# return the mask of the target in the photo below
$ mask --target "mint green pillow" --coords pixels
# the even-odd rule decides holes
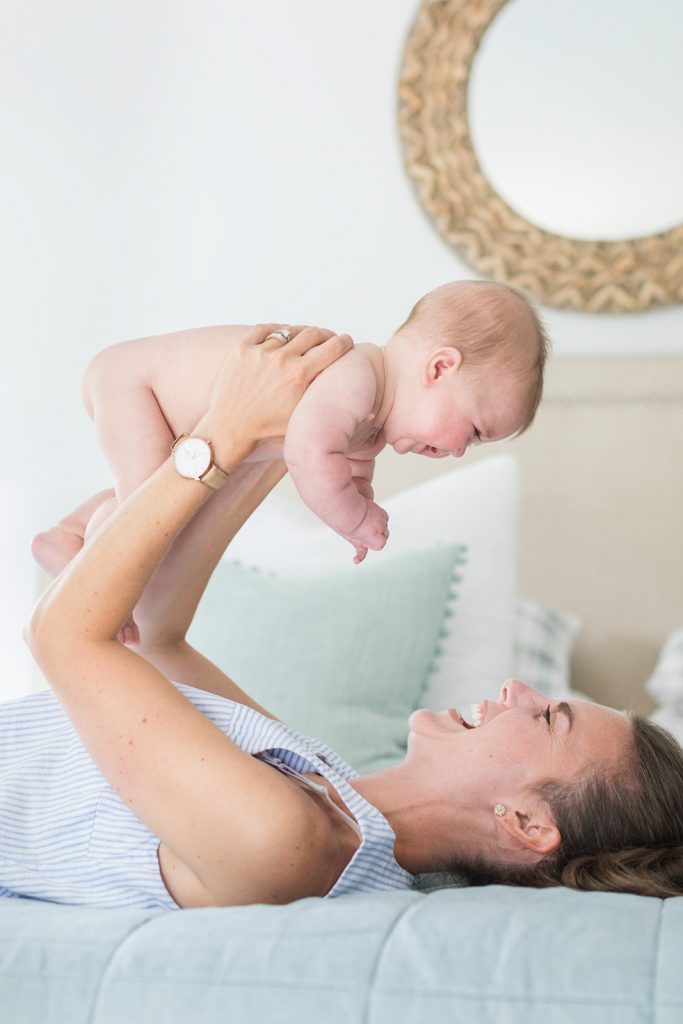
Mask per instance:
[[[253,698],[287,724],[330,745],[361,774],[377,771],[404,759],[408,716],[420,703],[420,697],[437,654],[438,641],[444,635],[466,554],[463,546],[449,546],[380,560],[357,571],[349,570],[313,577],[281,577],[225,560],[217,565],[188,635],[189,642],[218,665]]]

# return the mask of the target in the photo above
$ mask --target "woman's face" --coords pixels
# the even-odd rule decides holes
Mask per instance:
[[[460,808],[491,815],[497,803],[526,814],[525,806],[534,802],[528,796],[537,785],[549,779],[569,781],[589,765],[615,766],[632,745],[632,727],[625,715],[613,709],[581,700],[560,701],[551,700],[517,680],[510,679],[503,684],[498,701],[482,701],[481,726],[469,729],[455,709],[436,713],[423,709],[414,712],[409,721],[408,759],[421,774],[430,773],[442,788],[451,791]]]

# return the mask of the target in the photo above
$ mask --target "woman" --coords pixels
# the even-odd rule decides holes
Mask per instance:
[[[0,706],[3,832],[0,841],[1,893],[102,906],[181,907],[289,902],[302,897],[407,887],[417,873],[468,867],[479,879],[620,889],[666,896],[682,890],[683,758],[677,744],[654,725],[587,702],[551,703],[513,679],[503,685],[498,701],[482,702],[480,727],[469,727],[456,711],[413,713],[405,762],[361,779],[326,746],[286,728],[184,642],[185,631],[221,550],[283,473],[281,465],[239,465],[258,441],[283,434],[289,414],[313,376],[350,347],[350,339],[309,328],[297,331],[287,345],[270,327],[256,328],[230,353],[214,385],[209,409],[191,433],[211,442],[213,461],[230,479],[207,505],[211,492],[202,482],[180,476],[170,459],[127,500],[43,595],[27,628],[27,642],[61,703],[50,692]],[[135,608],[144,647],[137,654],[116,641],[117,633]],[[202,541],[208,517],[218,517],[223,533],[219,543]]]

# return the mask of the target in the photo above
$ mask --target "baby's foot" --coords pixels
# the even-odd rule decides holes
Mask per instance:
[[[84,542],[83,537],[63,529],[59,526],[55,526],[50,529],[35,536],[31,544],[31,551],[34,559],[50,577],[55,578],[81,549]]]
[[[76,556],[83,546],[87,529],[97,511],[102,509],[109,503],[115,502],[115,491],[110,488],[99,492],[89,498],[61,520],[49,530],[38,534],[34,538],[31,545],[33,557],[49,576],[56,577],[71,560]]]

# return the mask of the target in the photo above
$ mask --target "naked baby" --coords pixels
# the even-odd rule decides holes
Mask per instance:
[[[462,456],[470,445],[496,441],[521,432],[531,423],[540,400],[548,342],[534,310],[521,293],[495,283],[462,281],[441,286],[423,296],[386,345],[360,344],[317,376],[292,415],[285,437],[257,448],[250,460],[284,458],[301,498],[324,522],[354,545],[356,562],[385,545],[388,534],[386,513],[373,500],[372,478],[375,458],[387,444],[400,454],[411,452],[429,457]],[[213,381],[229,346],[235,345],[248,329],[241,325],[203,328],[116,344],[97,354],[85,373],[83,391],[86,408],[95,422],[101,446],[114,475],[115,491],[102,491],[33,541],[33,555],[50,575],[56,576],[113,509],[167,458],[175,439],[192,428],[206,410]]]

